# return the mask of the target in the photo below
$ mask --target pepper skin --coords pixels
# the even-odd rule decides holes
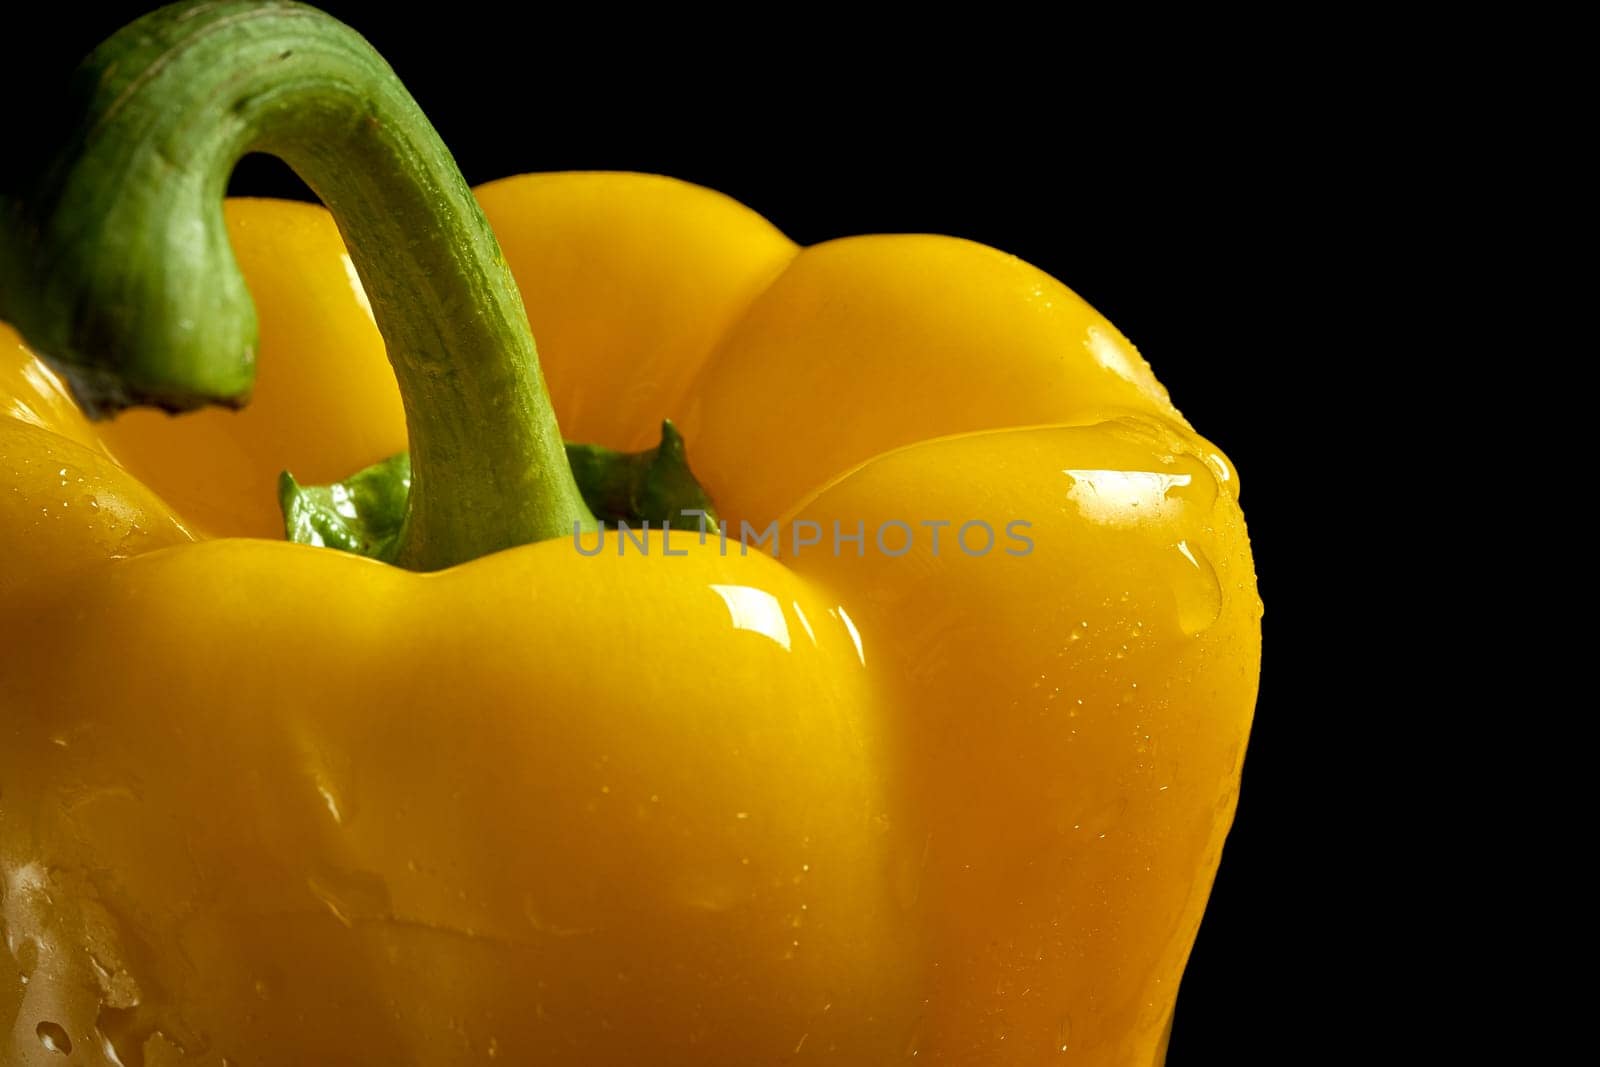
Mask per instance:
[[[239,1064],[891,1064],[1159,1064],[1178,986],[1232,815],[1257,682],[1261,610],[1232,467],[1180,417],[1136,350],[1068,288],[1010,256],[950,237],[861,236],[799,250],[763,219],[719,194],[661,177],[572,173],[513,177],[477,190],[524,297],[562,432],[620,449],[651,445],[663,414],[679,418],[696,469],[730,528],[784,524],[781,556],[676,531],[635,544],[548,539],[426,574],[278,540],[277,473],[331,481],[408,445],[400,397],[344,243],[323,208],[269,201],[229,201],[227,230],[260,314],[259,380],[244,411],[86,421],[53,371],[0,323],[0,725],[0,1015],[6,1063]],[[978,519],[1000,535],[986,555],[962,551],[959,527]],[[819,524],[821,543],[792,551],[794,522]],[[1026,521],[1027,554],[1007,554],[1010,521]]]

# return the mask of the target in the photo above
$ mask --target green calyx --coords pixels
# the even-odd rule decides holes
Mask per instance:
[[[627,523],[635,528],[647,521],[657,528],[668,522],[676,529],[703,529],[713,533],[718,529],[714,504],[690,471],[684,439],[670,420],[662,420],[660,443],[654,448],[632,453],[621,453],[600,446],[568,443],[565,451],[586,505],[603,524]]]
[[[689,469],[684,441],[670,420],[663,421],[661,444],[641,452],[623,453],[593,445],[567,443],[564,450],[587,507],[602,524],[635,528],[671,528],[715,532],[718,528],[713,504]],[[328,486],[301,486],[287,470],[280,475],[279,496],[288,541],[328,547],[378,560],[392,561],[403,525],[404,506],[411,484],[410,454],[400,453]]]
[[[448,151],[392,70],[356,32],[313,8],[278,0],[208,0],[170,5],[133,22],[96,49],[75,75],[73,98],[80,119],[27,197],[0,209],[0,314],[64,375],[86,412],[99,418],[136,404],[182,411],[210,404],[238,407],[246,402],[255,376],[256,314],[231,250],[221,208],[229,173],[243,153],[260,150],[283,158],[329,206],[349,249],[395,370],[406,413],[413,476],[403,501],[389,559],[413,570],[435,570],[516,545],[594,529],[595,521],[574,478],[542,376],[521,298],[489,225]]]
[[[302,486],[288,470],[279,475],[278,491],[287,540],[295,543],[327,547],[390,563],[396,553],[412,479],[410,454],[402,452],[327,486]]]

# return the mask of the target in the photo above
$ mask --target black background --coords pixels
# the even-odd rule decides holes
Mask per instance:
[[[1316,409],[1305,407],[1318,323],[1303,310],[1315,246],[1330,220],[1332,162],[1318,146],[1332,121],[1286,77],[1248,49],[1214,40],[1180,68],[1143,52],[1136,37],[1009,27],[914,45],[909,35],[866,39],[854,25],[757,30],[734,22],[732,40],[713,44],[709,25],[643,25],[619,13],[588,26],[522,28],[504,10],[465,2],[407,13],[388,4],[323,4],[367,35],[407,82],[474,184],[528,170],[617,169],[663,172],[721,190],[753,207],[802,244],[860,232],[927,231],[964,236],[1017,254],[1072,285],[1138,345],[1189,419],[1238,465],[1267,614],[1261,694],[1238,816],[1181,994],[1169,1064],[1286,1063],[1316,1023],[1305,987],[1332,947],[1307,862],[1326,741],[1317,735],[1314,652],[1319,608],[1305,528],[1309,506],[1301,448]],[[57,120],[52,108],[73,65],[93,44],[146,7],[132,3],[35,9],[36,26],[0,62],[6,131],[4,179],[21,179]],[[278,162],[251,156],[234,177],[235,193],[307,195]],[[537,25],[539,9],[517,7]]]

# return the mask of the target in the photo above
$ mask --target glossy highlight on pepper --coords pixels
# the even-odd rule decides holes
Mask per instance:
[[[1259,669],[1261,612],[1234,470],[1178,413],[1136,349],[1067,287],[1011,256],[959,239],[912,235],[849,238],[802,249],[728,197],[664,177],[615,173],[530,174],[485,185],[421,227],[439,247],[400,246],[316,168],[406,155],[359,124],[306,128],[274,110],[267,135],[332,206],[228,200],[204,246],[235,263],[258,332],[229,340],[259,373],[240,377],[140,347],[212,301],[171,242],[135,264],[132,236],[35,275],[54,215],[34,203],[1,222],[0,355],[0,719],[0,1017],[7,1063],[187,1063],[1156,1064],[1234,806]],[[910,552],[727,553],[673,533],[673,552],[578,554],[568,520],[582,504],[561,437],[628,453],[653,447],[672,418],[722,522],[917,529]],[[271,70],[318,101],[360,38],[296,4],[204,3],[163,10],[135,33],[186,50],[140,91],[180,78],[196,114],[241,115],[227,94]],[[278,475],[329,484],[408,448],[438,492],[411,569],[282,540]],[[105,395],[250,396],[243,408],[86,418],[67,379]],[[210,219],[245,132],[233,128],[192,155],[194,202],[138,218]],[[931,551],[930,523],[1029,521],[1030,553]],[[85,267],[146,301],[133,323],[107,310],[76,333],[61,293]],[[435,160],[427,174],[348,179],[411,210],[429,206],[394,183],[460,183]],[[454,285],[497,292],[493,314],[445,299]],[[507,422],[506,437],[461,431],[479,409]],[[495,508],[508,477],[528,494]]]

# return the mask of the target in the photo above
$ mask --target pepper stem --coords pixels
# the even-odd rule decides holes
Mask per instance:
[[[357,33],[320,11],[296,3],[215,1],[173,4],[139,19],[102,44],[77,71],[74,88],[82,122],[31,197],[0,218],[11,232],[0,243],[0,311],[63,373],[86,411],[99,418],[136,404],[182,411],[207,404],[243,405],[253,384],[257,330],[254,309],[230,248],[221,210],[228,175],[245,152],[263,151],[284,159],[331,209],[367,293],[403,396],[414,474],[395,562],[415,570],[436,570],[504,548],[595,527],[568,465],[519,292],[484,216],[449,152],[391,68]]]

